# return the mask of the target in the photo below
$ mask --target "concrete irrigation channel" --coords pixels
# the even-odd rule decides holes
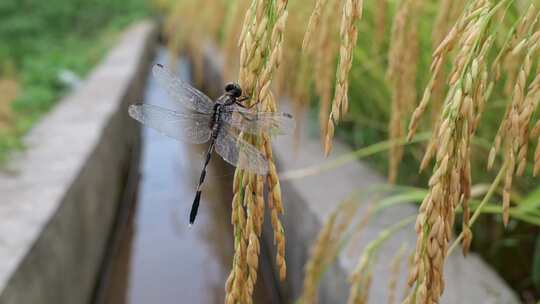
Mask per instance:
[[[148,129],[143,129],[127,115],[127,105],[142,101],[173,108],[178,106],[161,91],[149,75],[149,68],[154,61],[171,65],[165,49],[159,46],[157,26],[151,22],[142,22],[127,29],[116,45],[79,88],[63,99],[25,138],[26,150],[13,157],[7,168],[0,172],[0,304],[70,304],[223,303],[224,283],[230,267],[233,251],[230,218],[230,193],[233,169],[215,157],[212,162],[199,217],[195,226],[188,230],[187,216],[205,148],[174,141]],[[350,189],[382,184],[384,180],[361,163],[354,162],[339,170],[301,179],[286,181],[282,184],[286,213],[284,220],[287,238],[288,280],[284,283],[277,282],[272,263],[273,250],[271,231],[266,226],[262,244],[261,270],[254,303],[292,303],[300,294],[304,265],[307,259],[309,246],[336,202],[346,196]],[[448,284],[443,303],[517,303],[515,296],[496,274],[477,257],[473,255],[466,259],[452,255],[448,265]],[[318,140],[302,135],[299,152],[293,153],[289,139],[275,142],[275,154],[280,168],[302,168],[322,161]],[[320,292],[320,303],[345,303],[348,289],[347,279],[356,260],[351,257],[342,257],[326,274]],[[386,303],[388,260],[404,240],[415,240],[411,229],[390,242],[379,259],[370,303]],[[209,47],[204,52],[204,90],[213,97],[222,92],[224,81],[221,76],[222,60],[217,50]],[[415,212],[415,206],[403,206],[382,215],[367,228],[366,241],[386,225]],[[181,56],[175,64],[178,75],[189,82],[190,62]],[[345,153],[350,149],[337,142],[334,155]],[[298,117],[299,124],[305,124],[305,119]]]
[[[1,304],[156,303],[223,303],[225,281],[232,261],[232,228],[229,223],[230,183],[234,171],[215,158],[210,169],[198,221],[192,229],[187,228],[188,214],[203,157],[202,148],[175,141],[139,125],[127,115],[127,105],[137,102],[147,102],[173,108],[179,105],[171,100],[149,75],[152,63],[169,61],[165,50],[159,45],[157,26],[151,22],[142,22],[127,29],[116,45],[79,88],[62,100],[24,139],[27,150],[13,157],[7,168],[0,172],[0,215],[0,300]],[[264,303],[280,303],[271,280],[265,280],[262,274],[260,283],[256,288],[256,296]],[[189,63],[180,57],[177,61],[177,73],[188,82],[190,72]]]

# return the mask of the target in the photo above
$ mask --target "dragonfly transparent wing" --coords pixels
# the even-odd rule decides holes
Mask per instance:
[[[130,116],[145,125],[152,128],[165,135],[175,139],[196,143],[203,143],[209,140],[211,136],[210,121],[211,117],[207,114],[195,113],[185,113],[173,111],[156,106],[147,104],[138,104],[134,105],[130,105],[128,111]]]
[[[157,64],[153,66],[153,74],[172,99],[178,101],[191,110],[203,113],[211,113],[213,110],[213,102],[209,97],[178,78],[171,72],[161,64]]]
[[[272,135],[282,135],[291,134],[295,128],[295,121],[291,114],[280,112],[258,112],[243,108],[235,105],[227,110],[223,115],[225,120],[231,125],[239,130],[253,134],[266,133]]]
[[[262,153],[252,145],[237,136],[226,123],[224,124],[217,137],[215,147],[217,153],[226,161],[233,165],[256,174],[265,175],[268,173],[268,162]]]

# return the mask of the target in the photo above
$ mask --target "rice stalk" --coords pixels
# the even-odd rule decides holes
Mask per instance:
[[[505,163],[499,171],[499,172],[487,191],[482,200],[476,209],[470,220],[470,225],[474,224],[486,206],[493,195],[494,195],[497,188],[500,184],[502,180],[505,175],[507,167]],[[466,237],[467,231],[463,230],[454,241],[447,252],[447,256],[449,256],[461,241]]]
[[[392,304],[396,303],[396,296],[397,286],[400,274],[401,264],[403,259],[403,255],[404,255],[407,249],[407,245],[402,245],[392,260],[390,266],[390,277],[388,283],[388,299],[387,303]]]
[[[323,227],[320,231],[310,250],[310,258],[306,264],[302,294],[299,301],[301,303],[317,303],[317,291],[318,285],[321,275],[321,269],[326,256],[328,256],[324,250],[328,247],[325,245],[332,240],[332,232],[337,215],[335,211],[329,217]]]
[[[351,284],[347,304],[363,304],[367,303],[372,279],[372,266],[375,262],[377,258],[376,254],[380,248],[390,237],[394,236],[397,232],[413,222],[416,217],[412,216],[404,219],[396,223],[380,232],[375,239],[368,244],[363,251],[354,270],[349,279]]]
[[[299,179],[321,174],[328,171],[337,169],[350,163],[373,155],[387,151],[393,146],[398,145],[407,145],[427,141],[430,137],[428,133],[420,133],[413,140],[409,141],[405,138],[395,139],[383,141],[377,143],[337,157],[318,164],[312,165],[307,167],[294,170],[286,171],[281,174],[281,180],[284,181],[295,179]]]
[[[349,226],[359,206],[356,202],[350,200],[344,202],[337,207],[329,216],[312,245],[310,251],[309,258],[306,264],[303,285],[302,294],[297,302],[302,303],[318,303],[318,295],[317,293],[319,284],[325,271],[337,256],[344,241],[344,234]]]

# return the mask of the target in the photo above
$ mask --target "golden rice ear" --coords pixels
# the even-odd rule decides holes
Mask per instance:
[[[391,104],[390,119],[388,127],[389,137],[392,140],[397,140],[405,136],[405,117],[408,117],[416,104],[417,93],[416,90],[416,85],[418,50],[417,10],[416,0],[401,1],[395,16],[390,43],[390,48],[388,56],[388,66],[386,74],[386,78],[390,88],[391,94]],[[389,183],[395,183],[398,175],[399,165],[402,159],[404,153],[404,149],[402,145],[392,145],[389,150],[389,158],[388,179]]]
[[[265,209],[265,182],[268,188],[266,200],[271,214],[271,222],[274,233],[274,242],[276,246],[276,264],[278,268],[280,279],[285,279],[286,272],[285,253],[285,235],[279,217],[283,210],[279,180],[272,156],[270,138],[265,135],[259,136],[249,136],[244,134],[244,139],[259,149],[266,156],[269,171],[266,177],[250,174],[237,167],[235,175],[243,181],[234,183],[233,213],[240,218],[233,218],[233,223],[235,234],[235,252],[232,269],[226,285],[226,303],[252,303],[253,291],[257,280],[258,262],[260,251],[260,239]],[[274,74],[281,61],[281,48],[287,16],[287,0],[277,0],[272,6],[269,1],[253,0],[245,16],[240,37],[240,60],[239,83],[245,94],[251,97],[249,107],[254,102],[261,101],[261,108],[265,111],[275,111],[276,107],[274,99],[270,91],[270,86]],[[245,208],[246,214],[241,213]]]
[[[409,131],[409,139],[414,135],[420,118],[431,98],[437,76],[440,74],[443,60],[452,49],[456,48],[456,55],[452,63],[452,69],[447,79],[449,90],[433,131],[433,137],[422,164],[425,168],[432,156],[436,157],[434,170],[429,182],[428,204],[422,204],[417,223],[417,244],[413,270],[411,270],[409,284],[416,287],[412,289],[409,299],[420,299],[421,303],[438,302],[444,289],[443,267],[451,238],[456,208],[462,205],[464,214],[464,230],[459,239],[463,239],[464,253],[467,253],[472,236],[469,227],[476,217],[469,222],[468,200],[470,196],[471,181],[470,174],[470,153],[471,139],[474,135],[484,107],[485,99],[489,97],[487,70],[488,52],[494,40],[489,27],[482,26],[495,16],[495,11],[506,9],[500,4],[492,4],[486,1],[477,1],[470,4],[433,54],[432,75],[421,102],[413,114]],[[513,169],[506,171],[505,184],[511,184]],[[508,202],[503,207],[504,213],[508,214]],[[509,195],[503,200],[509,202]]]
[[[326,0],[317,0],[314,8],[309,19],[307,28],[305,32],[304,38],[302,44],[302,51],[307,52],[311,45],[311,41],[313,40],[313,37],[317,31],[318,27],[321,22],[321,16],[328,1]]]
[[[518,68],[511,95],[511,100],[496,136],[490,154],[488,166],[492,167],[497,153],[502,146],[503,152],[504,165],[506,169],[503,192],[503,224],[508,225],[509,218],[511,194],[514,175],[520,176],[524,173],[526,165],[532,114],[538,105],[537,101],[540,97],[540,74],[537,73],[532,82],[528,82],[533,66],[533,56],[537,55],[540,48],[540,30],[535,29],[539,17],[533,18],[537,10],[531,5],[516,27],[511,40],[505,47],[505,59],[513,58]],[[538,171],[535,167],[533,174]],[[537,131],[533,129],[533,133]]]
[[[363,0],[344,0],[343,5],[340,33],[341,43],[340,50],[339,61],[336,73],[336,79],[334,97],[332,103],[331,111],[329,116],[325,144],[325,155],[329,154],[332,148],[332,141],[334,133],[334,124],[337,123],[348,110],[348,91],[349,73],[352,65],[353,55],[353,51],[356,45],[358,34],[358,27],[357,22],[362,18]]]

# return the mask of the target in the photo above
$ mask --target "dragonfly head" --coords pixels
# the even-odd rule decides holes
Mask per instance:
[[[233,82],[229,83],[225,86],[225,91],[233,97],[237,98],[241,96],[242,94],[242,90],[240,86],[236,83],[231,83]]]

